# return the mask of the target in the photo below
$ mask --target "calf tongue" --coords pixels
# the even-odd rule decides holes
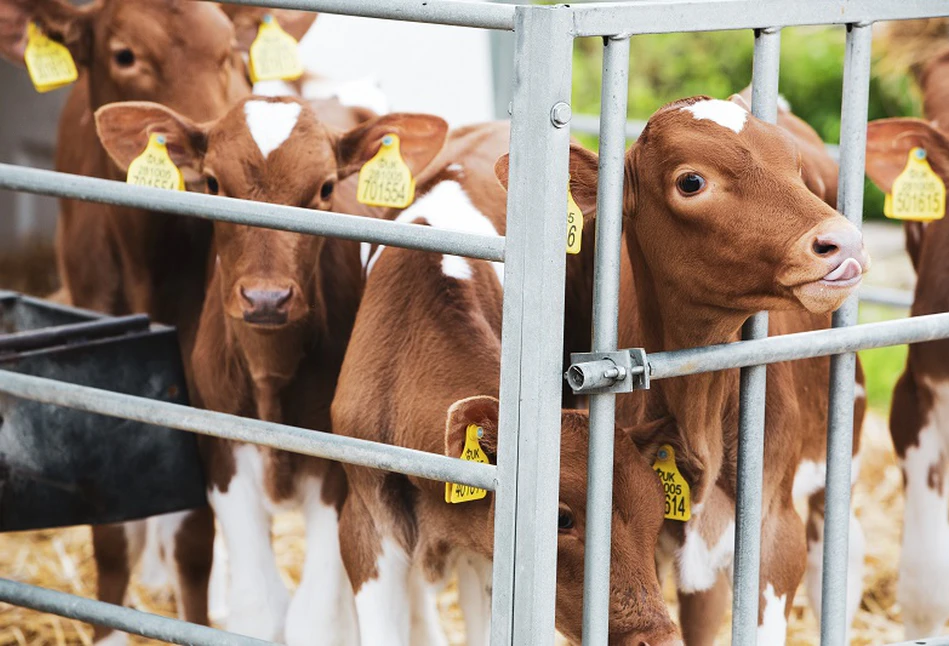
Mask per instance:
[[[823,280],[832,282],[843,281],[847,281],[856,278],[862,274],[862,268],[859,262],[853,258],[848,258],[835,269],[826,275]]]

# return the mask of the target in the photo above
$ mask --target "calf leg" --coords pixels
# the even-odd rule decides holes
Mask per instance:
[[[260,451],[254,446],[238,445],[234,447],[236,471],[224,491],[214,488],[208,494],[223,535],[229,556],[228,605],[230,613],[225,624],[228,631],[271,641],[282,641],[284,632],[284,623],[289,603],[289,594],[279,574],[270,538],[272,517],[266,506],[261,480]]]
[[[92,538],[97,576],[97,599],[120,606],[124,603],[129,583],[131,571],[141,555],[145,543],[146,529],[145,521],[136,521],[127,523],[92,526]],[[116,646],[127,642],[127,635],[108,627],[96,625],[94,629],[94,641],[98,644],[106,644]]]
[[[409,580],[411,599],[411,614],[410,637],[412,646],[448,646],[448,640],[441,626],[437,602],[437,593],[440,586],[427,581],[421,569],[416,566],[410,569]],[[469,640],[465,643],[471,646],[479,646],[482,642],[471,640],[469,631]],[[468,617],[465,613],[466,627],[468,624]],[[465,607],[462,601],[463,612]],[[459,589],[461,584],[459,580]]]
[[[711,589],[692,593],[678,592],[680,624],[682,628],[684,642],[690,646],[715,646],[718,631],[726,611],[730,597],[730,583],[727,573],[723,571],[719,575],[717,581]]]
[[[304,491],[304,513],[306,521],[306,548],[305,561],[300,585],[290,604],[287,619],[286,636],[288,646],[323,644],[330,646],[347,646],[356,644],[356,622],[352,590],[340,555],[338,511],[336,505],[324,501],[322,479],[310,477],[302,487]]]
[[[467,642],[468,646],[488,646],[490,638],[491,607],[492,599],[492,578],[493,570],[492,563],[480,556],[470,554],[459,558],[457,569],[460,603],[465,619]]]
[[[794,595],[803,577],[807,558],[804,526],[792,505],[780,507],[779,503],[765,512],[762,525],[762,536],[758,632],[757,643],[772,646],[782,646],[786,643],[788,619]]]
[[[165,553],[172,557],[176,598],[179,617],[189,622],[209,626],[208,605],[208,591],[213,559],[214,525],[213,515],[209,506],[182,512],[159,517],[163,528],[162,541],[166,546]]]

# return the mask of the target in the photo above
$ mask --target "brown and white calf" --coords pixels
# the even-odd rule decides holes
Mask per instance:
[[[654,114],[640,139],[627,153],[624,198],[625,238],[634,280],[622,284],[621,347],[644,346],[650,353],[738,340],[741,325],[754,311],[771,310],[772,335],[827,326],[830,312],[854,291],[869,263],[858,231],[811,191],[803,179],[812,171],[794,139],[785,129],[756,120],[739,97],[727,102],[697,96],[670,104]],[[734,370],[660,381],[648,392],[619,398],[619,424],[643,423],[672,416],[679,430],[682,453],[697,465],[692,475],[692,519],[685,523],[667,520],[661,552],[674,560],[680,597],[682,633],[688,645],[712,644],[727,601],[726,573],[731,569],[733,553],[739,373]],[[819,567],[820,541],[812,541],[812,557],[808,559],[804,528],[791,503],[796,484],[815,499],[811,514],[818,515],[826,439],[827,359],[772,365],[768,370],[759,631],[759,644],[784,644],[788,610],[807,563]],[[573,146],[571,168],[572,193],[585,210],[594,208],[597,156]],[[859,600],[860,570],[852,566],[851,606]],[[853,553],[859,557],[859,528],[852,519]],[[800,465],[806,476],[795,481]]]
[[[949,340],[910,345],[906,366],[894,389],[890,420],[890,431],[903,474],[905,498],[902,545],[897,592],[907,639],[940,635],[949,615],[949,488],[947,484],[949,448]],[[867,175],[883,192],[890,192],[894,180],[905,168],[911,148],[918,147],[925,150],[929,164],[945,183],[949,183],[949,131],[920,119],[896,118],[871,122],[868,128]],[[917,270],[917,281],[911,315],[916,316],[949,311],[949,263],[946,259],[946,250],[949,246],[949,220],[943,219],[926,224],[908,223],[920,234],[909,248]]]
[[[479,443],[493,463],[497,449],[497,410],[503,270],[502,264],[365,244],[366,287],[332,407],[334,432],[455,457],[461,456],[468,424],[477,424],[483,434]],[[457,570],[468,645],[488,644],[494,497],[455,505],[445,503],[445,484],[346,464],[350,490],[340,521],[340,544],[353,588],[362,646],[447,644],[439,623],[433,596],[451,570]],[[654,565],[654,551],[662,519],[662,503],[658,480],[649,467],[669,423],[656,423],[641,453],[625,430],[617,430],[617,443],[611,612],[611,644],[665,646],[680,643],[664,605]],[[417,201],[393,217],[399,221],[489,235],[504,234],[506,197],[494,177],[494,163],[508,148],[508,125],[488,124],[454,132],[439,159],[451,158],[452,164],[433,163],[438,172],[419,186]],[[588,422],[585,412],[565,410],[562,416],[561,502],[558,565],[557,627],[576,644],[580,641]]]
[[[330,404],[361,294],[359,243],[219,222],[214,225],[215,264],[193,354],[196,385],[206,408],[324,431],[331,430]],[[352,639],[350,592],[338,551],[337,514],[346,494],[345,475],[337,463],[218,439],[206,441],[210,499],[224,536],[230,562],[228,630],[292,644],[347,643]],[[152,132],[165,133],[175,163],[204,178],[208,192],[238,198],[326,210],[358,211],[353,183],[343,181],[378,151],[382,137],[393,132],[401,137],[403,156],[416,175],[441,149],[448,126],[435,116],[394,114],[372,120],[343,134],[325,126],[309,105],[296,99],[249,97],[216,121],[200,124],[155,104],[129,103],[106,106],[96,113],[99,133],[113,158],[124,167],[138,154]],[[285,508],[302,508],[306,519],[307,548],[302,580],[292,602],[278,572],[270,540],[272,513]]]

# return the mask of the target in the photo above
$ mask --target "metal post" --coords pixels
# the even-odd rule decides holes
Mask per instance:
[[[767,366],[752,366],[741,370],[740,377],[739,441],[736,504],[736,519],[732,643],[736,646],[755,646],[757,638],[759,587],[761,519],[761,494],[763,463]],[[753,73],[752,112],[757,118],[774,123],[777,116],[778,78],[780,59],[780,30],[770,29],[756,30]],[[747,321],[743,330],[743,339],[758,339],[768,337],[768,315],[763,311]]]
[[[601,102],[601,119],[595,249],[595,266],[593,296],[593,331],[592,348],[594,352],[616,350],[618,341],[618,307],[620,275],[625,152],[625,130],[627,107],[630,43],[628,35],[604,39],[604,51]],[[590,429],[587,482],[587,513],[585,535],[583,622],[583,644],[606,644],[609,640],[609,605],[614,437],[615,433],[615,393],[590,396]]]
[[[490,39],[492,66],[492,78],[494,113],[495,119],[507,119],[510,115],[510,107],[512,98],[514,39],[512,34],[505,32],[494,30],[490,34]],[[517,4],[518,0],[492,0],[500,4]]]
[[[847,633],[847,579],[853,421],[855,353],[831,356],[828,430],[821,622],[821,645],[826,646],[843,646]],[[861,226],[862,218],[866,137],[868,110],[872,31],[871,23],[848,25],[844,70],[838,202],[841,212],[856,226]],[[858,296],[853,294],[833,316],[833,328],[854,325],[857,320]]]
[[[565,6],[518,6],[515,17],[515,62],[506,248],[500,393],[500,425],[495,524],[492,645],[553,646],[554,642],[560,447],[560,419],[566,232],[566,201],[572,61],[572,10]]]

